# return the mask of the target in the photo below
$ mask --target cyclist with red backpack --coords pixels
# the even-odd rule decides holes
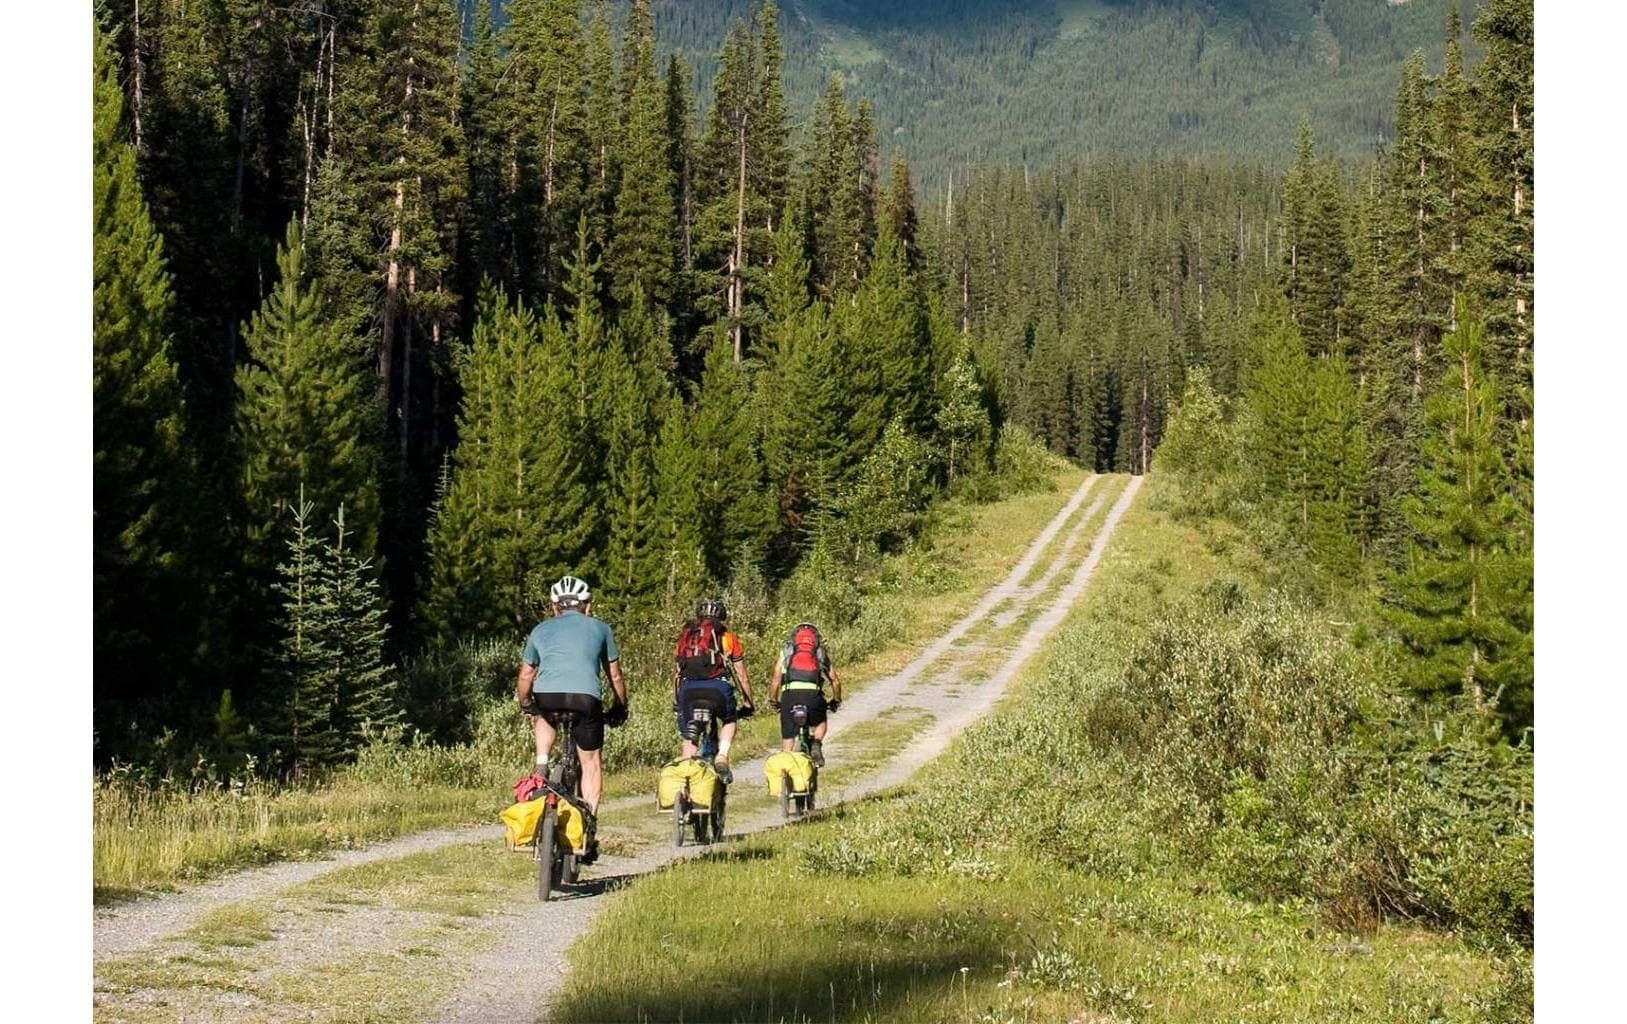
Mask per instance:
[[[782,649],[771,679],[769,698],[771,707],[778,706],[780,713],[783,751],[792,751],[798,730],[793,715],[793,708],[800,705],[806,709],[806,721],[811,731],[810,756],[816,767],[824,767],[822,741],[827,731],[827,712],[835,713],[840,707],[842,690],[840,681],[816,627],[805,621],[795,626]],[[830,682],[832,695],[828,703],[824,695],[823,683]]]
[[[697,603],[695,617],[683,626],[675,650],[674,705],[684,758],[696,757],[698,749],[684,731],[694,704],[711,705],[720,725],[717,751],[713,764],[720,780],[726,784],[733,782],[727,755],[736,731],[736,719],[750,716],[755,709],[747,672],[743,647],[737,635],[725,627],[727,611],[722,599],[708,598]],[[730,674],[740,683],[744,706],[737,709]]]

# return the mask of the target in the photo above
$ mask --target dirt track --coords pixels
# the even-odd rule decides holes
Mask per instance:
[[[824,789],[822,806],[858,798],[902,782],[996,704],[1029,657],[1037,651],[1083,592],[1115,526],[1142,483],[1131,477],[1103,520],[1096,517],[1118,478],[1088,477],[1002,581],[896,674],[869,684],[833,715],[825,749],[833,765],[844,760],[843,735],[897,707],[933,715],[933,723],[892,757],[850,783]],[[539,1020],[566,972],[565,952],[610,902],[603,897],[643,873],[705,851],[698,847],[675,848],[658,843],[628,857],[605,856],[583,875],[585,883],[573,897],[545,905],[516,901],[510,911],[486,919],[481,929],[498,931],[497,941],[460,972],[465,982],[445,1005],[424,1017],[431,1021]],[[100,910],[95,921],[95,958],[99,962],[140,952],[177,934],[207,913],[244,901],[264,898],[346,866],[397,858],[458,843],[501,840],[499,828],[482,826],[420,833],[319,861],[280,864],[236,873],[190,890]],[[648,796],[606,802],[600,816],[606,826],[650,812]],[[775,809],[731,817],[729,833],[739,835],[775,826],[781,819]],[[492,985],[518,962],[533,963],[548,986]],[[735,776],[747,786],[760,786],[761,760],[738,763]],[[1082,558],[1076,552],[1086,539],[1092,541]],[[1061,587],[1054,582],[1071,568]],[[208,1019],[233,1019],[230,1013]]]
[[[1038,538],[1012,572],[972,610],[900,672],[867,688],[832,719],[825,747],[830,761],[843,757],[841,734],[892,707],[913,705],[938,714],[933,726],[890,760],[858,782],[830,792],[828,804],[856,799],[902,782],[946,748],[958,734],[993,708],[1030,656],[1039,649],[1084,590],[1114,528],[1142,482],[1132,477],[1096,533],[1091,547],[1061,590],[1045,602],[1048,584],[1065,569],[1078,542],[1086,536],[1101,498],[1075,518],[1074,513],[1101,478],[1091,477]],[[586,898],[527,906],[502,918],[505,937],[475,964],[467,986],[433,1018],[457,1024],[546,1019],[549,1001],[569,972],[566,952],[608,903],[596,889]],[[990,646],[961,639],[992,613],[1015,610],[1008,623],[1037,607],[1038,616],[1007,649],[998,669],[982,682],[966,683],[957,670],[984,655]],[[652,848],[633,858],[603,858],[596,867],[612,888],[678,859],[703,853],[704,847]],[[539,967],[536,986],[493,986],[489,980],[529,957]],[[1022,586],[1042,551],[1064,524],[1071,524],[1068,535],[1036,585]],[[731,834],[759,831],[781,823],[778,810],[769,810],[732,823]],[[761,769],[755,764],[736,775],[755,784]],[[936,665],[930,679],[921,678]]]

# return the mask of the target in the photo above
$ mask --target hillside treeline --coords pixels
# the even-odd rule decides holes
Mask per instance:
[[[783,6],[786,93],[797,116],[810,110],[830,72],[839,72],[852,89],[872,98],[884,139],[907,149],[928,186],[941,189],[950,170],[975,162],[1040,166],[1082,155],[1163,155],[1287,163],[1293,156],[1292,122],[1310,115],[1330,153],[1346,159],[1364,159],[1378,141],[1394,138],[1394,82],[1398,65],[1417,47],[1439,48],[1440,27],[1453,0],[1278,0],[1000,0],[787,0]],[[749,12],[753,0],[657,0],[654,6],[660,45],[690,55],[709,55],[730,21]],[[708,63],[696,63],[700,82],[707,86]]]
[[[984,170],[923,212],[922,235],[933,240],[939,294],[950,315],[969,329],[975,358],[988,370],[996,408],[1061,452],[1104,469],[1142,471],[1152,464],[1184,472],[1195,508],[1231,514],[1253,525],[1274,550],[1324,583],[1370,580],[1386,604],[1385,621],[1409,656],[1402,673],[1431,699],[1465,696],[1515,740],[1532,721],[1533,323],[1532,13],[1527,1],[1484,4],[1472,32],[1485,57],[1472,69],[1464,65],[1465,34],[1454,10],[1447,19],[1440,74],[1429,74],[1422,52],[1406,61],[1396,94],[1396,138],[1363,167],[1348,168],[1318,154],[1310,124],[1302,124],[1296,162],[1279,179],[1207,165],[1089,162],[1045,172]]]

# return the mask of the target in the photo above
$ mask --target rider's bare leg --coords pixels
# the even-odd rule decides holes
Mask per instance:
[[[556,731],[543,715],[535,715],[531,717],[536,755],[535,763],[539,766],[546,764],[556,735]]]
[[[794,749],[795,742],[795,738],[790,738],[786,739],[782,739],[781,746],[781,751],[789,752]]]
[[[733,722],[722,723],[720,731],[717,758],[727,761],[730,748],[737,729],[737,723]]]
[[[821,722],[812,728],[811,733],[812,740],[821,743],[826,734],[829,720]]]
[[[582,774],[581,786],[583,799],[596,816],[602,790],[602,750],[587,751],[578,749],[578,755],[580,759]]]
[[[698,747],[687,739],[683,739],[681,746],[682,758],[693,758],[697,756],[698,752]]]

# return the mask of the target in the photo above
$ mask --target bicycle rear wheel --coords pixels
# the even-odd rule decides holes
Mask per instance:
[[[719,842],[723,839],[725,826],[726,804],[726,787],[720,785],[716,791],[710,817],[711,842]]]
[[[781,772],[781,785],[779,789],[779,801],[782,817],[788,819],[791,815],[791,806],[792,800],[790,775],[785,772]]]
[[[536,843],[536,855],[538,871],[538,894],[541,901],[551,900],[552,889],[558,884],[559,859],[556,850],[557,807],[549,805],[537,826]]]
[[[682,847],[684,843],[685,833],[688,816],[688,801],[686,795],[680,794],[673,808],[674,824],[674,847]]]

